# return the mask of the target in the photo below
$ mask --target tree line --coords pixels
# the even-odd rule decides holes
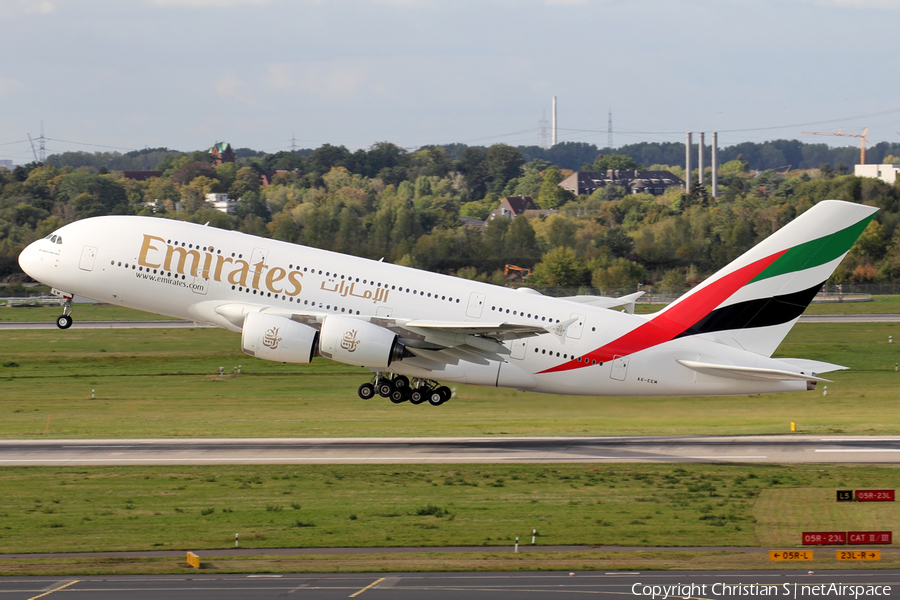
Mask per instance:
[[[119,158],[140,161],[153,154],[160,176],[142,182],[123,177],[121,170],[110,168],[109,153],[94,153],[92,163],[78,165],[71,153],[52,156],[45,162],[0,171],[0,277],[20,276],[16,259],[23,246],[74,220],[108,214],[131,214],[186,220],[312,246],[500,284],[507,283],[502,270],[507,263],[533,269],[527,285],[576,287],[609,293],[631,291],[642,285],[673,292],[698,282],[819,201],[830,198],[867,203],[882,209],[833,277],[834,281],[897,281],[900,277],[900,188],[874,179],[858,178],[824,162],[817,168],[754,172],[750,159],[740,153],[719,168],[720,197],[710,197],[710,169],[704,173],[704,183],[689,190],[670,189],[663,195],[632,194],[613,185],[587,196],[575,197],[557,185],[570,171],[566,166],[502,143],[488,147],[428,146],[411,152],[385,142],[357,152],[327,144],[313,150],[267,154],[238,149],[236,163],[215,164],[207,151],[187,153],[158,149]],[[491,218],[482,226],[473,226],[471,219],[484,220],[504,196],[525,195],[557,213],[533,218]],[[628,155],[594,150],[577,169],[636,168],[645,164]],[[205,201],[207,193],[227,193],[238,200],[233,216],[212,209]],[[683,169],[675,164],[653,163],[683,177]],[[262,185],[263,172],[271,178],[270,186]]]

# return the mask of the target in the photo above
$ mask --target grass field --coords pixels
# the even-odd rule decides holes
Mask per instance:
[[[851,371],[831,373],[827,398],[820,391],[758,396],[695,398],[598,398],[555,396],[459,385],[454,399],[441,407],[394,405],[380,397],[364,402],[356,396],[356,387],[370,376],[366,370],[318,359],[311,365],[287,365],[254,359],[240,352],[238,335],[218,329],[122,330],[17,330],[0,332],[0,438],[128,437],[190,437],[500,435],[758,434],[787,432],[793,420],[801,433],[900,433],[900,411],[896,392],[900,377],[894,366],[900,361],[900,323],[873,324],[797,324],[776,355],[823,360],[849,366]],[[899,341],[889,345],[889,334]],[[227,376],[217,376],[220,365]]]
[[[290,466],[119,467],[7,468],[0,470],[4,501],[0,513],[0,547],[8,553],[175,549],[211,550],[233,547],[236,532],[244,549],[276,547],[345,547],[476,545],[510,547],[518,535],[529,543],[532,530],[538,530],[538,545],[584,545],[793,547],[799,545],[801,531],[891,530],[900,516],[896,503],[835,503],[835,488],[892,488],[900,469],[893,466],[828,466],[811,470],[805,465],[628,465]]]
[[[73,317],[80,321],[132,320],[170,320],[170,317],[145,312],[117,306],[85,304],[80,303],[73,306]],[[62,315],[62,308],[55,306],[44,306],[40,307],[32,306],[0,306],[0,322],[54,322],[57,316]]]

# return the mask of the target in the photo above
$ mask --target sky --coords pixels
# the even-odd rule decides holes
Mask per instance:
[[[857,133],[869,126],[868,142],[900,142],[900,85],[895,62],[900,0],[128,0],[0,0],[0,158],[22,163],[34,160],[27,136],[38,137],[43,124],[47,153],[164,147],[187,151],[208,148],[218,141],[270,152],[330,143],[356,150],[385,140],[410,149],[442,143],[541,145],[541,118],[551,119],[551,97],[558,97],[558,140],[607,144],[607,113],[612,112],[614,146],[640,142],[681,142],[686,131],[719,131],[719,146],[782,138],[858,146],[858,139],[804,135],[803,131]]]

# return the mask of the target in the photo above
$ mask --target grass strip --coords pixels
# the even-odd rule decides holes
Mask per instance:
[[[835,489],[892,488],[900,466],[708,465],[619,464],[615,465],[295,465],[168,467],[26,467],[0,469],[4,501],[0,513],[0,548],[9,553],[175,550],[213,551],[233,547],[235,532],[240,534],[241,549],[274,548],[513,546],[516,536],[528,541],[536,528],[538,545],[795,547],[802,531],[886,530],[900,521],[900,506],[896,503],[835,503]]]
[[[371,377],[367,370],[318,359],[310,365],[290,365],[258,360],[239,352],[239,335],[221,330],[136,330],[0,331],[0,438],[280,437],[552,435],[726,435],[788,433],[793,421],[800,433],[900,434],[900,405],[895,400],[900,377],[900,323],[859,323],[855,324],[797,324],[775,355],[801,357],[848,365],[851,371],[830,373],[827,397],[818,391],[739,397],[636,398],[555,396],[472,386],[454,386],[456,397],[442,407],[395,405],[379,397],[364,402],[355,395],[357,386]]]

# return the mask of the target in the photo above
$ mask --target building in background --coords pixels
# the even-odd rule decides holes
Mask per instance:
[[[227,193],[210,193],[206,195],[206,202],[218,211],[228,214],[233,214],[237,203],[237,200],[230,199]]]
[[[513,196],[511,197],[503,197],[498,207],[489,214],[488,221],[498,217],[512,219],[523,214],[527,217],[545,216],[559,212],[554,209],[541,209],[537,206],[532,198],[528,196]]]
[[[10,159],[0,159],[0,168],[4,168],[11,171],[14,169],[14,165],[12,160]]]
[[[656,195],[661,195],[670,187],[677,187],[683,189],[685,181],[668,171],[612,170],[602,172],[594,172],[580,171],[574,173],[559,183],[559,186],[571,192],[577,196],[592,194],[596,190],[609,185],[615,185],[623,188],[630,194],[644,193]]]
[[[894,184],[900,171],[900,164],[856,164],[854,167],[854,175],[858,177],[864,177],[877,178],[889,184]]]
[[[208,152],[214,156],[214,164],[231,163],[235,162],[235,155],[230,144],[225,142],[217,142]]]

